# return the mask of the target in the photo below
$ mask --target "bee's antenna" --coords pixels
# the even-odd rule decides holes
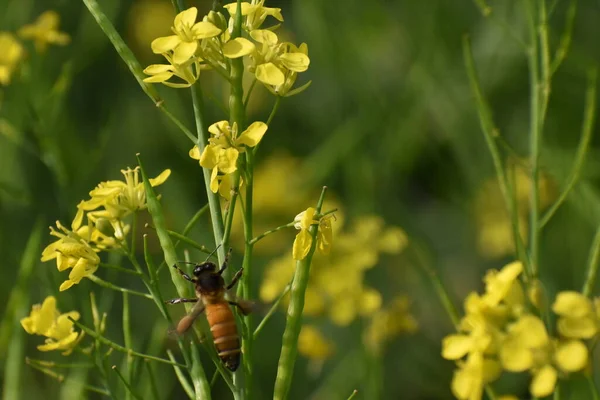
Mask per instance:
[[[221,244],[219,244],[207,257],[205,261],[206,263],[213,254],[214,256],[214,254],[221,246]]]

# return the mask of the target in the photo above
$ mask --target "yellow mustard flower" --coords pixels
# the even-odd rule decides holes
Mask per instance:
[[[33,306],[30,315],[20,320],[20,322],[25,331],[29,334],[34,334],[47,337],[45,344],[37,346],[38,350],[42,351],[63,350],[63,355],[67,355],[71,353],[74,348],[83,337],[83,333],[79,333],[74,330],[73,322],[70,319],[78,320],[80,316],[78,312],[72,311],[64,314],[60,314],[56,307],[56,299],[52,296],[48,296],[41,305],[38,304]]]
[[[588,353],[586,346],[578,340],[556,341],[550,338],[542,321],[536,316],[526,314],[508,326],[507,335],[501,346],[500,353],[500,359],[504,369],[513,372],[519,372],[530,370],[533,376],[529,391],[536,397],[544,397],[550,395],[554,390],[559,372],[569,373],[579,371],[587,365]]]
[[[387,308],[375,311],[371,317],[364,336],[364,340],[367,346],[373,351],[380,354],[384,344],[393,337],[402,333],[414,333],[418,328],[418,324],[415,318],[410,312],[410,302],[407,296],[397,296]]]
[[[307,70],[310,63],[306,45],[297,48],[286,42],[280,43],[276,34],[269,30],[254,30],[249,34],[258,44],[255,51],[251,56],[253,63],[249,67],[250,72],[253,72],[258,80],[264,84],[277,87],[285,84],[287,71],[298,72],[303,72]]]
[[[309,230],[310,226],[314,224],[318,225],[317,238],[317,247],[321,253],[328,254],[331,248],[333,236],[331,222],[331,215],[322,217],[318,220],[314,219],[316,211],[314,208],[310,207],[296,216],[294,220],[294,225],[296,229],[300,230],[294,241],[292,255],[295,260],[301,260],[305,258],[309,252],[312,245],[313,238]]]
[[[221,33],[221,29],[210,22],[206,21],[196,22],[197,14],[197,7],[192,7],[183,11],[176,15],[172,29],[175,34],[170,36],[157,38],[151,44],[151,48],[155,54],[164,54],[173,51],[172,62],[175,64],[182,64],[189,60],[195,54],[198,47],[198,40],[214,37]]]
[[[254,147],[261,141],[268,128],[265,123],[258,121],[254,122],[245,130],[239,135],[236,122],[231,127],[228,121],[223,120],[212,124],[208,129],[211,136],[201,155],[198,146],[194,146],[189,152],[189,156],[194,159],[199,160],[200,165],[205,168],[212,169],[210,187],[214,194],[218,192],[225,198],[229,199],[232,183],[230,178],[224,178],[237,170],[237,162],[240,153],[245,152],[246,147]],[[224,184],[225,188],[219,189]]]
[[[596,299],[592,300],[580,293],[572,291],[563,291],[558,294],[552,308],[555,314],[559,316],[557,327],[560,334],[565,337],[576,339],[590,339],[596,336],[600,330],[600,299]]]
[[[168,60],[169,64],[151,64],[142,71],[147,75],[151,75],[148,77],[143,79],[144,82],[151,83],[161,83],[169,87],[176,88],[182,88],[189,87],[195,83],[198,80],[201,69],[205,68],[199,64],[200,59],[195,58],[191,58],[180,64],[173,63],[173,57],[166,53],[162,55]],[[178,78],[182,81],[178,82],[169,81],[174,77]]]
[[[44,52],[49,45],[65,45],[70,42],[70,38],[68,34],[59,31],[60,17],[55,11],[44,11],[34,23],[23,26],[18,32],[19,36],[25,39],[33,40],[37,51],[40,52]]]
[[[51,235],[60,238],[46,247],[43,251],[41,261],[45,262],[56,258],[57,267],[60,272],[71,268],[69,279],[62,283],[59,290],[63,291],[80,282],[82,278],[91,275],[97,270],[100,260],[95,249],[83,238],[90,235],[87,227],[80,227],[75,224],[71,232],[58,221],[56,223],[58,230],[50,227]]]
[[[283,18],[280,8],[276,8],[264,7],[265,0],[252,0],[252,3],[245,2],[241,2],[241,11],[243,18],[242,26],[249,32],[260,28],[268,16],[272,16],[280,22],[283,22]],[[232,22],[235,17],[237,10],[237,2],[224,5],[231,16]]]
[[[451,385],[451,389],[456,398],[460,400],[481,400],[484,386],[489,383],[497,379],[501,372],[501,368],[497,362],[493,360],[485,358],[481,352],[475,352],[470,354],[465,361],[458,364],[459,368],[454,373]]]
[[[312,360],[319,361],[323,361],[329,358],[334,353],[335,345],[332,341],[328,339],[313,325],[303,325],[298,339],[298,349],[299,353]]]
[[[109,220],[120,220],[130,214],[147,208],[145,189],[139,175],[139,166],[133,169],[129,168],[120,171],[125,176],[125,181],[114,180],[100,183],[97,187],[90,192],[91,199],[81,202],[78,206],[79,210],[88,211],[88,215],[97,218],[105,218]],[[160,185],[166,181],[170,175],[171,171],[168,168],[155,178],[150,178],[150,184],[154,187]],[[97,209],[102,206],[104,210],[93,212],[89,212]]]
[[[10,32],[0,32],[0,49],[3,49],[0,53],[0,84],[5,86],[10,84],[12,75],[18,66],[19,62],[22,60],[24,53],[23,47]]]

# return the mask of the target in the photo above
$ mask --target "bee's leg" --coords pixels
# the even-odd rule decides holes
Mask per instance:
[[[198,302],[198,298],[191,299],[181,298],[176,298],[174,299],[173,299],[165,301],[166,304],[173,304]]]
[[[177,266],[178,265],[173,265],[173,269],[174,267],[180,274],[183,278],[191,282],[194,282],[194,284],[196,280],[193,278],[192,278]]]
[[[230,290],[237,282],[240,278],[243,272],[243,268],[240,268],[240,269],[234,276],[232,280],[229,285],[226,286],[226,290]]]
[[[225,270],[227,268],[230,255],[232,251],[232,248],[230,247],[226,255],[223,263],[221,267],[218,272],[220,274],[222,274]]]
[[[248,315],[249,314],[253,311],[253,305],[255,304],[249,301],[238,300],[238,302],[232,301],[228,301],[229,305],[236,306],[240,312],[244,315]]]

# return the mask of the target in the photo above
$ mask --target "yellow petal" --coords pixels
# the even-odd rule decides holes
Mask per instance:
[[[66,290],[72,287],[72,286],[76,283],[70,280],[66,280],[60,285],[59,290],[61,292]]]
[[[454,334],[445,337],[442,342],[442,357],[449,360],[456,360],[461,358],[465,356],[471,350],[472,346],[472,340],[469,336],[460,334]]]
[[[520,341],[521,345],[529,348],[540,347],[548,343],[549,338],[543,321],[539,318],[533,315],[523,315],[516,323],[512,324],[509,330]]]
[[[195,39],[204,39],[214,37],[220,34],[222,30],[210,22],[206,21],[202,21],[195,24],[192,28],[192,34]]]
[[[246,39],[241,37],[239,37],[228,41],[223,47],[223,55],[228,58],[236,58],[248,55],[254,51],[255,47],[253,43]]]
[[[148,77],[144,78],[143,81],[149,83],[163,83],[170,79],[174,74],[170,72],[165,72],[163,73],[159,73],[155,75]]]
[[[587,297],[580,293],[573,291],[563,291],[558,294],[552,308],[555,313],[559,315],[574,318],[583,317],[592,312],[592,302]]]
[[[539,397],[545,397],[551,394],[554,390],[556,384],[557,378],[557,371],[550,365],[546,365],[536,372],[530,385],[530,391],[534,396]]]
[[[156,177],[155,178],[151,178],[149,181],[152,187],[155,187],[162,184],[163,183],[167,180],[171,173],[171,169],[165,169],[163,172]]]
[[[285,80],[285,77],[282,71],[276,66],[272,63],[269,63],[258,65],[255,72],[255,75],[258,80],[266,84],[271,85],[278,86],[283,84]]]
[[[224,120],[217,122],[210,125],[208,129],[209,133],[213,135],[218,136],[229,133],[230,131],[230,126],[228,121]]]
[[[176,15],[174,21],[174,25],[176,29],[180,29],[182,26],[186,26],[191,27],[196,20],[197,16],[197,7],[191,7],[188,9],[183,11]]]
[[[251,32],[250,31],[250,36],[257,42],[269,45],[273,45],[277,44],[278,40],[278,39],[277,35],[273,32],[269,30],[264,30],[258,29]]]
[[[581,318],[570,318],[568,317],[560,318],[557,323],[557,327],[560,334],[568,338],[590,339],[598,333],[598,327],[596,321],[592,315]]]
[[[286,53],[280,56],[282,62],[285,67],[292,71],[299,72],[303,72],[307,70],[310,64],[310,60],[308,56],[304,54],[300,53]]]
[[[241,7],[242,15],[245,16],[255,11],[256,10],[256,6],[251,4],[247,2],[241,2]],[[237,4],[238,3],[234,2],[223,6],[225,8],[226,8],[230,15],[233,16],[236,14],[237,8]]]
[[[201,156],[198,158],[202,167],[211,169],[216,167],[218,163],[219,157],[219,152],[223,150],[219,147],[211,145],[207,145],[204,149]],[[191,152],[195,149],[199,149],[195,146],[190,153],[190,157],[197,158]]]
[[[500,360],[504,369],[513,372],[522,372],[532,367],[533,363],[533,356],[531,350],[521,344],[519,338],[510,337],[503,342],[500,349]]]
[[[381,294],[377,290],[370,288],[365,288],[360,296],[360,301],[359,303],[360,307],[359,311],[361,315],[369,315],[381,308],[382,301]]]
[[[193,56],[196,51],[198,46],[198,42],[194,41],[190,42],[182,42],[174,49],[173,58],[173,64],[182,64],[189,60]]]
[[[239,154],[238,150],[234,148],[229,148],[220,152],[219,155],[218,170],[226,174],[233,173],[237,168],[237,161]]]
[[[583,369],[587,365],[588,357],[588,351],[585,345],[580,340],[569,340],[558,345],[555,355],[555,360],[558,367],[566,372],[575,372]]]
[[[218,174],[218,170],[216,167],[212,169],[211,176],[210,188],[213,193],[217,193],[218,191],[219,185]]]
[[[301,230],[297,235],[295,239],[293,244],[292,255],[295,260],[301,260],[305,258],[310,250],[312,242],[312,237],[307,230]]]
[[[331,218],[325,217],[320,220],[317,243],[319,251],[323,254],[328,255],[331,249],[333,237],[332,229]]]
[[[199,160],[200,160],[200,153],[199,149],[197,145],[195,145],[189,152],[189,156],[194,159]]]
[[[176,35],[173,35],[165,37],[160,37],[152,41],[151,46],[153,53],[157,54],[161,54],[166,53],[172,50],[181,43],[181,39]]]
[[[236,141],[236,145],[246,145],[250,147],[254,147],[259,143],[269,127],[263,122],[257,121],[254,122],[240,135]]]

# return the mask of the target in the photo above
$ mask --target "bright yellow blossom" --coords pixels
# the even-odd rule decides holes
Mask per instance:
[[[95,221],[100,218],[104,218],[110,221],[115,220],[120,220],[132,213],[147,208],[146,199],[146,194],[143,183],[140,179],[139,174],[140,169],[137,167],[133,169],[120,170],[125,177],[125,181],[112,180],[100,183],[97,187],[90,192],[91,199],[82,202],[78,205],[78,209],[88,212],[87,215]],[[168,168],[155,178],[150,179],[150,184],[154,187],[160,185],[166,181],[170,175],[171,171]],[[93,211],[101,207],[103,207],[103,210]]]
[[[557,324],[558,330],[561,335],[568,338],[581,339],[590,339],[596,336],[600,330],[600,299],[596,299],[592,300],[580,293],[572,291],[566,291],[558,293],[552,309],[559,317]]]
[[[10,84],[12,74],[13,74],[22,58],[24,53],[23,47],[10,32],[0,32],[0,49],[2,50],[0,53],[0,85],[6,85]]]
[[[205,68],[199,63],[200,59],[192,58],[180,64],[174,63],[171,55],[166,53],[162,55],[168,60],[169,64],[154,64],[150,65],[143,70],[144,73],[151,76],[143,79],[144,82],[151,83],[160,83],[173,88],[182,88],[189,87],[195,83],[198,80],[201,69]],[[169,80],[173,77],[179,78],[182,82],[173,82]]]
[[[283,17],[281,14],[281,8],[276,8],[264,7],[265,0],[252,0],[252,3],[245,2],[241,2],[241,10],[243,18],[242,26],[249,32],[260,28],[267,17],[272,16],[280,22],[283,22]],[[234,20],[237,10],[237,2],[224,5],[224,6]]]
[[[483,387],[487,384],[497,379],[501,372],[499,364],[494,360],[485,358],[481,352],[475,352],[469,354],[466,360],[458,364],[459,368],[455,372],[452,380],[451,387],[453,393],[459,400],[480,400],[483,393]]]
[[[34,41],[37,52],[44,52],[49,44],[61,45],[65,45],[69,43],[70,39],[69,35],[58,30],[60,19],[59,15],[53,11],[44,11],[34,23],[23,26],[18,32],[19,36],[25,39],[29,39]]]
[[[244,153],[247,147],[254,147],[259,143],[269,127],[265,123],[258,121],[254,122],[245,130],[239,135],[236,122],[231,127],[228,121],[223,120],[212,124],[208,129],[211,136],[201,155],[198,146],[194,146],[189,152],[189,156],[194,159],[199,160],[200,165],[205,168],[212,170],[211,174],[210,189],[215,193],[219,192],[224,198],[229,199],[232,182],[230,177],[226,177],[237,170],[237,162],[240,153]],[[219,187],[225,185],[224,189]]]
[[[80,282],[82,278],[91,275],[97,270],[100,260],[95,250],[84,237],[89,237],[89,232],[88,227],[81,227],[74,223],[73,228],[71,232],[58,221],[56,223],[59,230],[50,227],[51,235],[60,238],[46,247],[43,251],[41,261],[49,261],[56,258],[57,267],[59,271],[63,271],[67,269],[72,269],[69,275],[69,279],[62,283],[59,290],[63,291]]]
[[[328,254],[331,248],[333,236],[331,222],[331,215],[322,217],[318,220],[314,219],[316,211],[314,208],[310,207],[296,216],[294,220],[294,225],[296,229],[300,230],[294,241],[292,255],[295,260],[301,260],[305,258],[309,252],[312,245],[313,239],[309,229],[312,224],[318,225],[317,236],[317,247],[322,254]]]
[[[47,337],[46,343],[37,347],[41,351],[63,350],[63,355],[67,355],[71,353],[74,348],[84,335],[74,331],[73,323],[69,318],[78,320],[80,316],[78,312],[72,311],[64,314],[60,314],[56,307],[56,299],[52,296],[48,296],[41,305],[38,304],[33,306],[30,315],[20,320],[22,326],[28,334],[34,334]]]
[[[221,30],[209,21],[201,21],[196,23],[197,11],[197,7],[192,7],[179,13],[175,18],[172,30],[175,35],[157,38],[151,44],[151,48],[155,54],[163,54],[173,52],[172,60],[173,64],[182,64],[189,60],[195,54],[198,47],[198,40],[214,37],[220,34]]]

